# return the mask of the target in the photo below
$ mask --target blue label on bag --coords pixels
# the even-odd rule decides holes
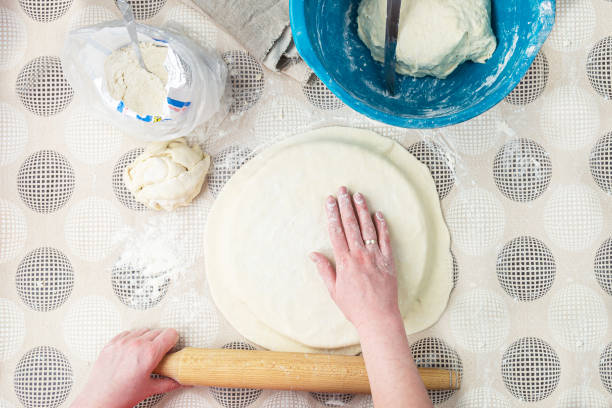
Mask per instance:
[[[179,112],[184,110],[191,105],[191,101],[182,101],[167,97],[167,102],[169,106],[169,108],[173,110],[174,111]]]
[[[191,102],[189,101],[186,102],[167,97],[167,101],[169,105],[180,108],[190,106]]]
[[[151,123],[161,122],[173,120],[170,118],[162,118],[161,116],[157,116],[150,115],[142,116],[134,112],[129,112],[123,101],[120,101],[115,109],[120,113],[127,114],[130,116],[134,115],[138,119],[144,122]],[[178,111],[183,110],[191,104],[191,102],[184,102],[172,99],[173,98],[167,98],[171,109]]]

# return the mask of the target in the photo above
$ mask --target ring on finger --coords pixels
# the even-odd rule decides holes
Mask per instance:
[[[377,244],[377,240],[373,239],[368,239],[364,241],[365,245],[373,245]]]

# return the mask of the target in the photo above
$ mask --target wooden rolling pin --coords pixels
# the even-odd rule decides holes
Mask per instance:
[[[211,349],[185,348],[180,351],[166,355],[153,372],[171,378],[185,385],[218,386],[222,387],[291,390],[325,392],[356,393],[371,393],[363,358],[359,356],[349,356],[317,354],[277,352],[253,350]],[[433,368],[419,368],[419,373],[427,389],[433,390],[446,389],[458,389],[460,385],[460,374],[456,371]]]

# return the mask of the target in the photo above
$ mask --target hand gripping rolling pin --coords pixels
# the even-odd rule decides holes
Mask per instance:
[[[217,386],[224,387],[347,393],[371,393],[363,357],[359,356],[350,356],[319,354],[277,352],[254,350],[209,349],[185,348],[180,351],[166,355],[153,372],[171,378],[185,385]],[[419,368],[419,373],[427,389],[433,390],[448,389],[458,389],[460,385],[460,372],[435,368]]]

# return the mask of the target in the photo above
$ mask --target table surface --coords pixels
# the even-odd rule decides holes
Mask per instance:
[[[0,277],[0,406],[67,406],[79,390],[100,348],[119,330],[145,326],[178,328],[181,346],[252,348],[224,319],[216,309],[206,288],[202,239],[207,214],[217,192],[241,163],[265,146],[297,132],[332,124],[370,128],[398,141],[430,167],[442,200],[443,211],[452,234],[456,284],[446,313],[434,327],[409,337],[418,365],[462,369],[464,381],[461,391],[432,391],[431,398],[442,407],[609,407],[612,402],[612,197],[612,0],[558,0],[557,23],[551,36],[516,90],[494,109],[466,123],[433,131],[404,130],[373,122],[349,110],[315,78],[299,82],[261,68],[229,35],[186,2],[174,0],[134,0],[136,17],[152,25],[177,24],[197,42],[216,48],[231,67],[234,100],[230,117],[220,126],[192,134],[213,157],[214,163],[205,192],[191,206],[172,213],[146,211],[124,188],[120,172],[142,149],[144,142],[131,138],[90,115],[63,77],[59,56],[68,29],[120,17],[112,0],[1,0],[0,13]],[[372,406],[369,397],[268,391],[197,388],[153,397],[140,407],[268,407]],[[165,248],[181,263],[181,275],[157,292],[146,290],[147,279],[138,269],[116,265],[126,244],[142,238],[176,243]]]

